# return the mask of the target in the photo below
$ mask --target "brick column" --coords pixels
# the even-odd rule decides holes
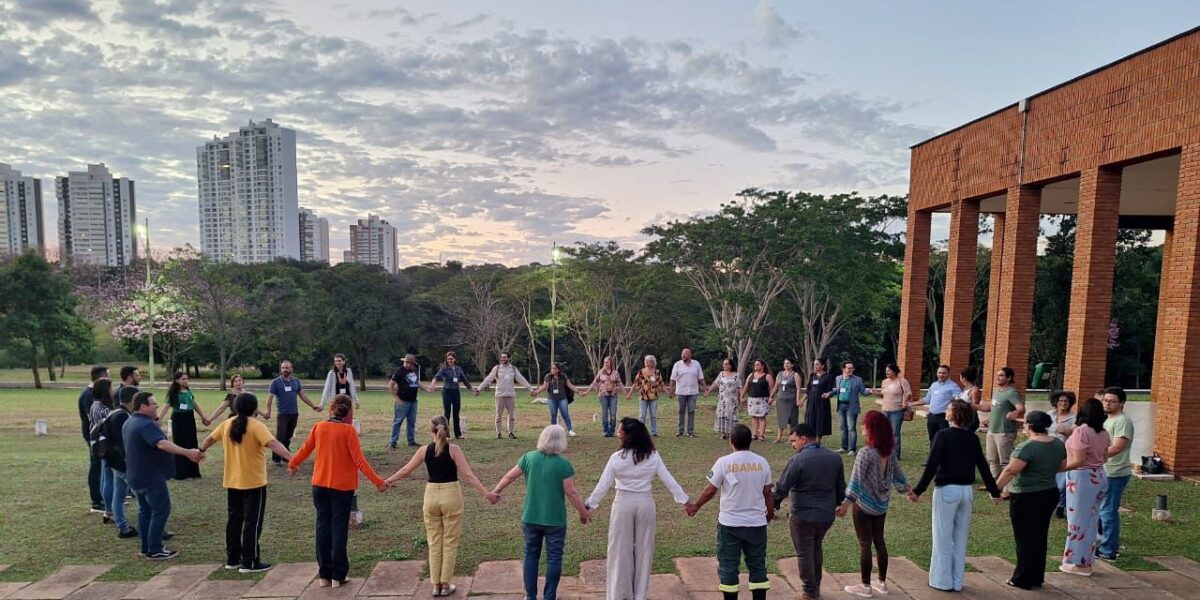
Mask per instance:
[[[1080,397],[1088,397],[1097,389],[1105,384],[1108,332],[1111,317],[1121,181],[1121,170],[1094,167],[1081,173],[1070,308],[1068,326],[1064,378],[1064,388],[1075,391]]]
[[[970,362],[971,339],[975,289],[977,275],[976,271],[979,221],[979,202],[975,200],[964,200],[952,203],[948,250],[946,283],[940,361],[950,366],[952,377],[957,377],[958,372],[967,367]]]
[[[1156,342],[1154,350],[1151,385],[1151,397],[1156,399],[1160,386],[1161,378],[1167,375],[1165,368],[1161,368],[1164,360],[1165,339],[1167,334],[1167,321],[1165,317],[1165,312],[1169,299],[1168,292],[1170,288],[1169,259],[1172,254],[1173,236],[1173,230],[1167,229],[1165,235],[1162,251],[1163,257],[1160,273],[1160,286],[1157,309],[1156,322]]]
[[[1020,186],[1007,190],[1003,258],[999,290],[994,369],[1009,365],[1015,372],[1014,387],[1023,393],[1027,386],[1029,354],[1031,339],[1032,311],[1035,288],[1036,264],[1041,198],[1041,188]],[[985,377],[992,378],[992,372]]]
[[[901,312],[897,352],[898,356],[897,362],[912,387],[915,396],[920,388],[926,313],[929,269],[931,213],[910,208],[908,214]]]
[[[1156,377],[1158,385],[1154,392],[1156,415],[1155,449],[1162,454],[1170,470],[1178,475],[1195,475],[1200,473],[1200,420],[1195,417],[1200,409],[1200,397],[1196,392],[1200,383],[1200,372],[1195,368],[1200,356],[1200,143],[1183,147],[1180,164],[1173,233],[1168,256],[1164,261],[1165,272],[1161,283],[1165,287],[1166,307],[1160,310],[1164,324],[1156,341]]]
[[[984,362],[979,371],[980,384],[983,399],[990,399],[994,383],[993,375],[998,366],[996,362],[996,342],[998,335],[1000,293],[1001,281],[1004,276],[1003,262],[1006,222],[1005,213],[993,213],[993,236],[991,256],[988,301],[984,345]]]

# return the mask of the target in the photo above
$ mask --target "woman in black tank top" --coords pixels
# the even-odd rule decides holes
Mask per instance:
[[[417,450],[406,465],[384,481],[390,485],[409,476],[423,463],[427,470],[428,478],[424,496],[423,513],[427,534],[430,575],[434,588],[433,596],[449,596],[457,590],[451,582],[453,576],[459,543],[464,506],[461,487],[459,483],[460,477],[477,490],[494,505],[500,498],[485,488],[473,472],[463,452],[459,447],[448,442],[449,432],[447,418],[439,415],[431,420],[430,432],[434,437],[434,442]]]

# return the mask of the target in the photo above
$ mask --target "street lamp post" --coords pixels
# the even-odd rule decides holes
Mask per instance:
[[[552,278],[551,301],[551,327],[550,350],[550,360],[551,364],[555,364],[555,343],[557,322],[556,321],[556,302],[557,298],[556,289],[557,270],[561,252],[556,243],[552,243]]]
[[[144,242],[145,254],[144,258],[146,267],[145,300],[148,312],[147,329],[148,333],[149,365],[148,371],[149,377],[149,386],[153,387],[155,383],[154,333],[152,288],[151,264],[148,217],[141,228],[141,232]]]

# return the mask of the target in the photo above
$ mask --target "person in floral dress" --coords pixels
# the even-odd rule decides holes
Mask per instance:
[[[1078,413],[1075,427],[1066,444],[1068,454],[1064,470],[1068,473],[1066,488],[1067,537],[1059,570],[1065,573],[1090,577],[1098,545],[1099,512],[1107,487],[1107,479],[1103,468],[1110,439],[1104,428],[1106,418],[1101,401],[1091,398],[1084,402]]]
[[[723,362],[723,369],[706,391],[706,395],[711,394],[714,390],[718,390],[718,400],[715,420],[714,431],[721,434],[721,439],[728,439],[734,425],[739,423],[738,413],[739,395],[742,383],[740,377],[734,370],[734,366],[731,360],[727,358]]]

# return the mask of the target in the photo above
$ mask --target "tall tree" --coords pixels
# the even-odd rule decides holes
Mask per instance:
[[[181,255],[168,263],[165,273],[168,281],[176,286],[184,300],[190,304],[199,322],[211,340],[217,352],[217,363],[221,389],[225,389],[228,370],[248,347],[254,343],[257,327],[254,312],[254,305],[243,282],[238,282],[238,276],[244,274],[244,266],[217,262],[197,254]]]
[[[409,309],[407,294],[401,285],[378,266],[349,263],[342,263],[328,270],[311,274],[311,282],[314,290],[316,313],[319,317],[315,326],[327,336],[327,345],[336,348],[347,348],[361,389],[365,391],[369,374],[383,356],[392,350],[402,348],[404,339],[409,336]]]
[[[14,353],[27,355],[33,373],[35,387],[40,389],[42,385],[39,368],[45,350],[54,353],[62,349],[89,346],[92,333],[90,325],[75,313],[78,300],[71,292],[71,283],[63,276],[55,271],[43,257],[34,252],[27,252],[0,266],[0,341]]]

